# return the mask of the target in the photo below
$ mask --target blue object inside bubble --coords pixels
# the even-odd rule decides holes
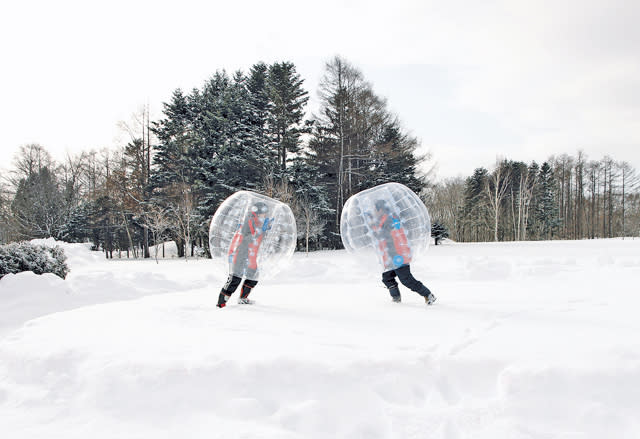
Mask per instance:
[[[393,261],[396,266],[399,267],[404,264],[404,257],[400,255],[396,255],[395,257],[394,255]]]

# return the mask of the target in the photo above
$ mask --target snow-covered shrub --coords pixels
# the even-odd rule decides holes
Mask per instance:
[[[57,246],[52,247],[24,242],[0,245],[0,278],[9,273],[17,273],[25,271],[31,271],[37,274],[52,273],[64,279],[68,273],[69,269],[66,263],[66,256],[63,249]]]

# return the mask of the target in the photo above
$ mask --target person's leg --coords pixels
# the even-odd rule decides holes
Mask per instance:
[[[252,303],[252,301],[248,299],[248,297],[254,287],[257,285],[258,281],[254,280],[246,279],[243,284],[242,286],[241,295],[238,301],[238,303],[244,304],[248,304]]]
[[[382,281],[389,291],[393,301],[396,302],[400,302],[401,300],[400,292],[396,280],[395,281],[396,274],[394,270],[390,270],[383,273],[382,276]]]
[[[395,270],[400,282],[408,288],[424,297],[425,297],[425,301],[429,304],[431,304],[435,301],[435,297],[428,288],[414,277],[411,273],[409,265],[405,265]]]
[[[241,281],[241,278],[232,274],[230,274],[224,286],[223,286],[219,295],[217,306],[221,308],[225,306],[229,298],[237,288]]]

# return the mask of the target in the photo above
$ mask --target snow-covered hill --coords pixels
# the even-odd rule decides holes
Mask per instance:
[[[72,270],[65,282],[51,275],[17,274],[0,279],[0,432],[7,438],[322,438],[640,438],[640,320],[636,316],[640,307],[640,240],[589,241],[488,244],[455,244],[433,247],[411,269],[438,297],[438,303],[428,308],[420,297],[403,288],[403,304],[392,304],[375,268],[360,266],[342,251],[295,254],[291,265],[277,279],[261,282],[251,296],[259,303],[218,309],[214,305],[225,275],[213,272],[209,260],[105,261],[78,245],[66,245]]]

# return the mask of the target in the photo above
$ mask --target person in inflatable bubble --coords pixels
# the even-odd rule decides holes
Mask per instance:
[[[250,304],[254,303],[248,297],[253,288],[257,285],[258,281],[252,279],[256,277],[258,270],[257,260],[258,252],[266,231],[270,229],[270,220],[267,216],[268,208],[265,203],[258,201],[251,206],[248,218],[237,230],[230,244],[229,252],[230,274],[219,295],[217,306],[221,308],[225,307],[228,300],[240,284],[244,276],[245,278],[241,288],[241,295],[238,300],[238,304]]]
[[[382,273],[382,281],[389,291],[393,302],[402,302],[396,276],[403,285],[424,297],[427,304],[431,305],[435,302],[436,298],[422,282],[414,278],[410,270],[411,252],[402,224],[399,218],[393,215],[384,199],[378,199],[375,203],[375,215],[371,227],[378,242],[378,250],[382,253],[384,267],[396,267]]]

